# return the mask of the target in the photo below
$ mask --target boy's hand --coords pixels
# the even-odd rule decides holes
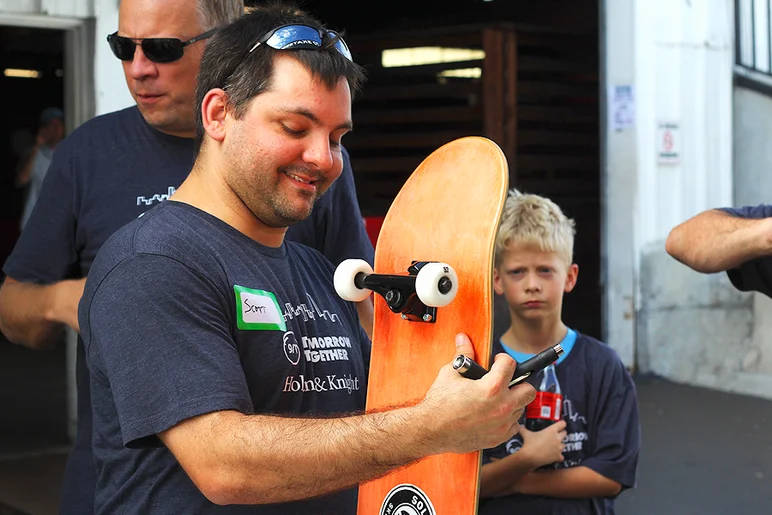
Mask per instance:
[[[527,460],[534,469],[556,462],[561,462],[565,459],[562,454],[565,448],[564,440],[566,436],[566,422],[562,419],[540,431],[530,431],[523,427],[520,428],[520,434],[523,440],[523,446],[517,453],[524,453],[521,457]]]

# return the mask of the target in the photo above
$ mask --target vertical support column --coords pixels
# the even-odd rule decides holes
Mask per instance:
[[[504,138],[503,126],[504,116],[504,67],[503,44],[504,38],[502,32],[496,28],[485,28],[482,36],[485,55],[483,67],[483,129],[486,136],[501,146]]]
[[[94,63],[95,114],[99,115],[119,110],[136,104],[128,91],[120,60],[116,59],[110,50],[105,37],[118,29],[118,12],[119,2],[115,0],[93,0],[96,20],[93,57]]]
[[[483,74],[483,122],[484,134],[499,145],[507,158],[509,167],[509,179],[511,187],[516,184],[516,157],[517,105],[517,53],[516,34],[512,27],[493,27],[484,29],[482,37],[485,56]]]
[[[94,90],[94,75],[93,62],[94,25],[93,20],[83,20],[82,24],[75,28],[65,32],[65,49],[64,56],[65,80],[64,85],[65,103],[64,108],[65,114],[66,134],[95,115]]]
[[[503,150],[508,160],[510,185],[516,184],[516,175],[517,171],[516,164],[517,141],[518,97],[517,91],[518,73],[517,44],[517,36],[514,29],[509,29],[504,32],[503,50],[504,58],[504,105]]]
[[[616,131],[609,120],[615,114],[609,111],[610,101],[609,94],[616,86],[625,85],[635,86],[635,0],[602,0],[600,5],[601,99],[601,196],[602,200],[601,279],[603,290],[603,339],[618,352],[624,364],[631,369],[635,366],[635,315],[634,302],[635,282],[634,235],[638,164],[635,126]]]

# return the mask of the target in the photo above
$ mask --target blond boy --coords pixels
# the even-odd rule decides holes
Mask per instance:
[[[547,198],[512,191],[508,197],[496,242],[494,280],[495,293],[504,296],[508,304],[511,324],[498,342],[494,342],[494,353],[506,352],[520,362],[558,343],[566,350],[554,367],[563,395],[562,415],[559,421],[540,431],[528,431],[522,419],[520,433],[497,448],[485,451],[481,476],[480,515],[529,514],[614,514],[614,497],[622,491],[635,485],[640,436],[637,402],[634,383],[616,353],[604,343],[567,327],[561,319],[563,295],[572,291],[578,279],[578,267],[572,260],[575,229],[574,221],[566,217],[557,205]],[[529,380],[538,389],[543,376],[539,374]]]

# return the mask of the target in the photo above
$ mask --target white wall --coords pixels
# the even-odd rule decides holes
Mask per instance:
[[[628,365],[635,364],[639,370],[655,372],[676,381],[707,384],[705,377],[727,356],[716,349],[726,342],[707,336],[720,334],[702,322],[706,319],[718,323],[723,315],[733,317],[729,329],[719,335],[728,338],[737,337],[739,346],[750,333],[752,303],[746,296],[732,313],[725,311],[737,300],[724,276],[701,277],[666,256],[663,242],[674,225],[707,208],[732,204],[732,116],[733,0],[605,0],[603,19],[606,93],[617,84],[634,86],[634,126],[616,131],[610,122],[614,104],[607,97],[605,118],[606,158],[604,190],[604,234],[606,339]],[[658,124],[665,121],[677,124],[676,147],[680,158],[673,164],[662,164],[658,158],[659,143]],[[699,369],[680,363],[678,356],[693,357],[697,354],[707,360]],[[699,294],[713,291],[707,298]],[[684,294],[694,288],[694,295]]]
[[[94,15],[94,0],[0,0],[0,13],[11,14],[38,15],[45,15],[54,17],[73,18],[87,18]]]
[[[759,199],[758,189],[772,182],[768,178],[750,183],[747,178],[758,178],[768,153],[764,134],[769,134],[770,101],[742,92],[733,92],[733,0],[635,0],[635,77],[638,96],[637,143],[634,159],[638,162],[632,231],[637,275],[636,308],[636,353],[639,369],[655,373],[675,381],[719,389],[772,398],[772,345],[767,318],[771,302],[759,295],[735,291],[724,274],[700,275],[669,257],[664,250],[664,239],[674,226],[701,211],[718,206],[733,205],[733,180],[744,182],[738,189],[745,201]],[[674,120],[680,125],[680,162],[671,166],[657,163],[658,144],[656,127],[659,120]],[[733,173],[733,144],[738,143],[734,164],[741,164],[744,171]]]
[[[603,310],[604,333],[602,338],[618,352],[623,362],[629,367],[635,366],[634,343],[634,314],[635,266],[633,255],[634,202],[636,197],[638,168],[636,132],[635,127],[616,132],[608,122],[602,135],[602,160],[604,167],[601,177],[603,219],[601,281],[604,289]],[[600,97],[605,100],[601,115],[607,121],[612,114],[606,108],[611,100],[607,95],[615,85],[635,85],[635,0],[604,0],[601,5],[601,17],[600,24],[605,37],[601,37],[601,64],[605,78]]]
[[[127,88],[120,61],[111,53],[106,40],[107,35],[117,30],[118,24],[118,6],[119,0],[94,0],[96,17],[95,54],[95,76],[96,114],[103,114],[134,105],[134,101]]]
[[[698,212],[708,208],[732,203],[732,134],[733,0],[636,0],[636,70],[639,113],[638,147],[639,171],[639,215],[636,222],[637,255],[644,246],[664,239],[672,227]],[[657,123],[661,120],[672,120],[680,123],[681,149],[681,163],[674,165],[662,165],[657,162]]]

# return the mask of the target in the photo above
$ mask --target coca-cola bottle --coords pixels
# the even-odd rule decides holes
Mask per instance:
[[[560,386],[556,374],[554,363],[544,369],[544,375],[534,400],[526,407],[526,415],[525,428],[531,431],[538,431],[547,427],[557,421],[561,418],[562,406],[563,398]]]

